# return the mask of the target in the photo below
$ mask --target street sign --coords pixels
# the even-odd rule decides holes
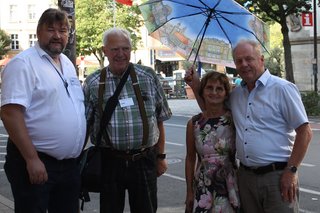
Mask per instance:
[[[302,13],[302,26],[313,26],[313,14],[311,13]]]

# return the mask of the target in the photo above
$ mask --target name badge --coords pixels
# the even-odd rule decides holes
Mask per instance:
[[[123,108],[128,107],[134,105],[133,99],[131,98],[126,98],[124,99],[120,99],[119,102],[121,107]]]
[[[73,85],[77,86],[81,86],[80,81],[76,78],[70,78],[70,84]]]

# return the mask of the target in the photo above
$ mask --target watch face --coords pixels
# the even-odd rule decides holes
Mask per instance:
[[[291,172],[296,173],[297,171],[297,167],[295,166],[291,166],[290,169]]]

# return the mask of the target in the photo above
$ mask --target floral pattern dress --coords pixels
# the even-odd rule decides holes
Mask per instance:
[[[193,212],[200,213],[229,213],[236,212],[239,208],[239,203],[238,190],[235,171],[233,165],[235,153],[235,131],[232,120],[231,113],[227,112],[226,114],[217,118],[213,118],[205,119],[201,113],[193,117],[195,144],[198,157],[197,166],[194,179],[194,191],[195,195],[194,208]]]

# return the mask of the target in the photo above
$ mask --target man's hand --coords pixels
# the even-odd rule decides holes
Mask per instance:
[[[281,195],[284,201],[289,202],[291,203],[295,201],[295,199],[298,187],[297,185],[298,179],[297,174],[295,174],[291,172],[288,170],[284,170],[283,174],[282,175],[280,184],[281,190]]]
[[[48,179],[48,175],[45,167],[43,163],[39,158],[34,158],[36,159],[30,160],[27,163],[27,170],[29,175],[30,183],[33,184],[44,184]]]
[[[187,193],[185,204],[186,205],[185,209],[185,213],[191,213],[193,212],[194,200],[194,194],[192,193]]]
[[[167,171],[168,165],[166,160],[164,159],[158,159],[157,162],[158,163],[157,168],[157,176],[159,177]]]

